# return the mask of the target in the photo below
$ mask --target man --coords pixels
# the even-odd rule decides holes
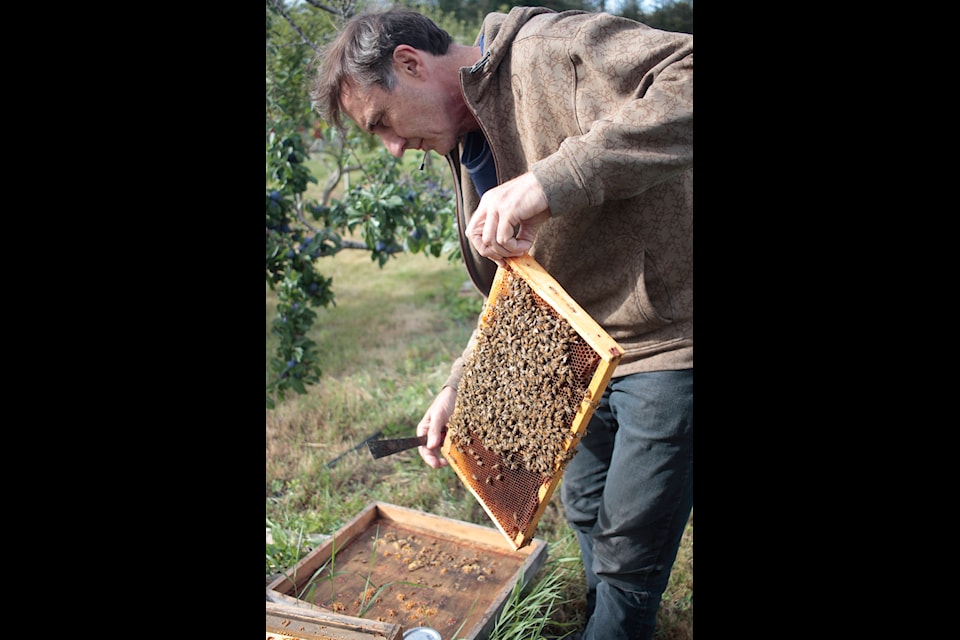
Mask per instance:
[[[375,136],[398,158],[407,150],[434,151],[448,158],[456,186],[461,249],[471,280],[487,296],[497,265],[528,252],[626,350],[560,483],[564,511],[579,540],[587,576],[586,640],[650,639],[657,612],[692,507],[693,355],[692,191],[693,187],[693,35],[660,31],[610,14],[571,11],[559,13],[540,7],[519,7],[487,16],[474,46],[459,45],[423,15],[403,9],[364,14],[353,18],[321,55],[311,95],[320,114],[342,128],[342,114]],[[429,438],[419,454],[434,469],[447,464],[440,451],[444,429],[455,406],[458,382],[473,338],[416,429]]]

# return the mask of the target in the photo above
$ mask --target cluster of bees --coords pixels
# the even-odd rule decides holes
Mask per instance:
[[[492,566],[485,568],[481,565],[479,553],[475,552],[474,557],[458,556],[440,547],[437,541],[422,542],[414,535],[400,537],[391,531],[375,541],[379,554],[385,558],[395,557],[407,565],[407,570],[412,572],[422,568],[432,568],[443,576],[452,570],[459,574],[469,575],[474,574],[480,583],[486,580],[485,576],[494,573]]]
[[[536,474],[552,474],[574,455],[575,447],[565,448],[572,435],[571,425],[587,390],[573,360],[574,348],[587,345],[570,324],[537,296],[523,278],[508,272],[486,323],[481,323],[474,348],[464,365],[463,375],[459,384],[456,405],[447,427],[453,445],[482,468],[483,462],[473,447],[471,434],[489,451],[499,456],[498,466],[512,470],[523,469]],[[499,469],[492,469],[486,480],[503,479]]]

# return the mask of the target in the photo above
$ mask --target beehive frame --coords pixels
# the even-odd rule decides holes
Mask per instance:
[[[624,351],[587,312],[578,305],[533,257],[526,255],[519,258],[508,258],[506,267],[498,268],[487,300],[478,320],[478,327],[495,333],[517,329],[501,325],[497,301],[514,291],[518,278],[528,285],[536,312],[567,322],[580,338],[570,349],[570,360],[577,363],[576,375],[584,381],[583,396],[566,428],[567,440],[563,445],[566,455],[560,456],[548,471],[532,471],[522,467],[507,468],[502,454],[484,447],[476,432],[469,429],[469,445],[463,446],[463,431],[458,432],[460,440],[447,436],[440,450],[461,481],[474,496],[512,547],[517,550],[529,543],[546,506],[559,483],[566,465],[572,456]],[[465,365],[464,376],[473,375],[469,360]],[[510,384],[499,380],[495,384]]]

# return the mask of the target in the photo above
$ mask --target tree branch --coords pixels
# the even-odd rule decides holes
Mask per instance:
[[[344,19],[350,18],[356,13],[357,1],[355,0],[349,0],[339,3],[340,7],[335,9],[314,0],[306,0],[307,3],[316,8],[326,11]]]
[[[283,17],[300,36],[302,38],[303,42],[310,46],[315,52],[320,53],[319,47],[312,42],[303,32],[297,24],[295,23],[287,12],[281,0],[267,0],[268,4]]]
[[[340,11],[322,4],[313,0],[306,0],[307,3],[317,8],[339,16],[342,15]]]

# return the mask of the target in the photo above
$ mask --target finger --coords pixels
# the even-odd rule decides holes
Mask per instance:
[[[431,428],[428,433],[427,448],[433,450],[437,450],[442,446],[446,429],[440,428]]]
[[[467,225],[465,233],[469,238],[482,237],[484,217],[478,209],[470,219]]]
[[[445,458],[436,450],[422,446],[417,448],[421,457],[430,467],[436,469],[447,465],[448,464]]]
[[[508,216],[504,216],[499,222],[497,232],[497,243],[504,247],[512,250],[516,243],[515,240],[520,232],[520,222],[515,222]]]
[[[499,266],[505,266],[505,262],[499,252],[499,248],[495,242],[490,242],[485,239],[488,234],[495,235],[495,232],[488,232],[488,227],[495,229],[494,222],[490,222],[490,217],[483,212],[482,204],[471,218],[466,228],[465,234],[469,242],[480,255],[489,259]]]
[[[499,216],[494,212],[485,215],[482,237],[483,244],[489,246],[496,243],[497,239]]]
[[[417,436],[429,435],[429,427],[430,423],[429,410],[421,419],[416,428],[416,432]]]
[[[470,242],[479,254],[492,260],[497,261],[496,257],[490,253],[489,244],[483,240],[486,226],[486,217],[482,214],[475,214],[470,220],[467,226],[465,234]]]

